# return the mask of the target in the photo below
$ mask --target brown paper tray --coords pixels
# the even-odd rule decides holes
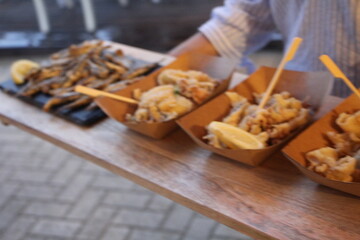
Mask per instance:
[[[324,136],[324,133],[331,131],[340,132],[340,128],[335,125],[336,118],[340,113],[345,112],[351,113],[360,110],[360,100],[353,94],[332,110],[317,121],[288,144],[282,151],[285,156],[305,175],[312,180],[318,183],[341,191],[360,196],[360,170],[357,170],[355,178],[355,182],[347,183],[328,179],[314,172],[309,170],[305,167],[306,165],[305,153],[309,152],[309,151],[330,145]]]
[[[221,121],[229,112],[231,108],[230,102],[228,98],[225,94],[224,93],[187,115],[176,121],[198,145],[208,150],[240,162],[253,166],[257,166],[275,151],[277,151],[286,142],[299,132],[299,130],[293,133],[282,142],[263,149],[255,150],[246,150],[242,149],[238,150],[220,149],[210,146],[202,138],[206,133],[205,127],[212,121]],[[308,103],[314,111],[318,110],[325,96],[328,95],[331,89],[333,79],[328,73],[318,72],[308,73],[285,70],[282,74],[278,84],[275,89],[275,92],[286,91],[290,92],[293,96]],[[243,82],[231,89],[249,99],[252,99],[252,92],[261,93],[265,91],[276,69],[268,67],[262,67]]]
[[[157,86],[156,78],[165,69],[196,70],[206,73],[213,78],[219,80],[219,85],[214,92],[205,102],[226,90],[229,84],[231,75],[235,66],[229,59],[218,57],[208,56],[200,54],[185,54],[176,59],[175,61],[145,77],[141,80],[131,85],[126,88],[115,93],[116,94],[127,97],[132,97],[132,93],[134,89],[138,88],[145,91]],[[161,139],[177,128],[176,119],[173,119],[165,122],[157,123],[130,123],[125,120],[126,113],[134,113],[136,106],[132,105],[105,97],[96,98],[96,102],[101,109],[109,116],[135,131],[156,139]]]

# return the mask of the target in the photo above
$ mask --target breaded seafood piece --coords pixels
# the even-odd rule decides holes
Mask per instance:
[[[336,124],[345,132],[351,133],[355,134],[357,138],[360,138],[360,111],[358,111],[352,114],[342,113],[341,113],[337,119],[336,120]]]
[[[278,124],[272,125],[270,129],[268,131],[270,138],[282,138],[286,137],[289,133],[299,127],[304,125],[309,121],[310,117],[309,110],[304,108],[299,111],[297,115],[296,115],[290,120],[289,121]]]
[[[346,182],[350,182],[354,179],[351,175],[355,172],[356,164],[356,159],[350,156],[346,156],[342,158],[340,158],[337,162],[336,160],[336,165],[329,169],[329,170],[326,175],[327,178],[334,180],[342,181]]]
[[[327,137],[330,141],[339,154],[344,155],[351,155],[355,152],[360,148],[360,144],[353,142],[350,137],[348,133],[343,133],[327,132],[326,135]]]
[[[222,120],[223,122],[234,126],[237,126],[242,118],[244,117],[245,112],[247,108],[250,104],[247,102],[242,103],[244,104],[240,104],[235,107],[231,110],[230,114]]]
[[[320,173],[325,173],[328,169],[330,166],[334,166],[336,161],[338,157],[338,153],[337,152],[334,148],[328,147],[324,147],[319,149],[311,151],[307,153],[306,152],[306,157],[308,160],[310,164],[307,168],[311,170]]]
[[[142,93],[140,97],[140,101],[137,109],[133,115],[127,114],[125,118],[129,121],[138,122],[160,122],[169,120],[177,117],[191,110],[194,106],[192,102],[176,93],[175,89],[173,85],[163,85],[161,86],[155,87],[146,92]]]
[[[186,71],[174,69],[166,69],[160,73],[157,80],[160,85],[165,85],[170,84],[174,85],[178,83],[181,79],[189,79],[191,78],[196,80],[199,82],[210,82],[215,81],[206,74],[202,72],[193,70]]]
[[[354,173],[356,165],[356,159],[350,156],[346,156],[342,158],[338,159],[338,155],[337,151],[333,148],[329,147],[324,147],[307,153],[306,156],[310,164],[308,167],[308,169],[318,173],[330,179],[339,181],[350,182],[352,181],[352,174]]]
[[[235,92],[227,91],[226,90],[225,94],[229,99],[232,107],[234,107],[238,105],[239,104],[243,104],[244,102],[248,102],[247,98],[246,98]]]
[[[175,85],[180,94],[191,99],[198,104],[202,103],[205,99],[209,97],[219,83],[213,79],[203,72],[191,70],[187,71],[172,69],[166,69],[160,73],[157,79],[159,85],[166,85],[168,84]]]

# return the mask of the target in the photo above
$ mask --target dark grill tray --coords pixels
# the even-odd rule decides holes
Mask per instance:
[[[106,118],[106,114],[99,108],[95,108],[90,110],[86,110],[85,107],[75,109],[71,110],[67,110],[57,111],[62,105],[52,108],[50,112],[55,115],[74,123],[83,126],[89,126],[94,124],[105,118]],[[21,90],[22,86],[16,85],[11,79],[4,82],[0,83],[0,89],[7,93],[16,97],[20,99],[25,102],[35,106],[41,109],[43,106],[51,96],[43,93],[39,93],[31,97],[25,97],[16,94]],[[142,60],[136,59],[129,57],[133,62],[131,69],[135,69],[150,64]],[[148,74],[160,66],[156,66],[148,71],[145,75]]]

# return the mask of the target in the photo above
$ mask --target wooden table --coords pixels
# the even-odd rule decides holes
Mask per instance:
[[[228,226],[258,239],[360,239],[360,203],[359,198],[317,185],[300,174],[280,153],[272,157],[260,167],[253,168],[211,153],[196,146],[186,134],[179,130],[162,140],[154,140],[131,131],[111,119],[107,119],[91,128],[82,128],[44,112],[5,94],[0,92],[0,119],[46,140],[147,188]]]
[[[131,131],[113,120],[107,119],[90,128],[82,128],[38,109],[0,92],[0,120],[18,127],[99,165],[111,171],[211,218],[257,239],[360,239],[360,198],[325,187],[320,186],[304,177],[298,170],[279,153],[273,156],[260,167],[253,168],[211,153],[198,147],[185,133],[179,130],[162,140],[154,140]],[[125,48],[125,52],[148,61],[158,61],[163,60],[164,64],[173,60],[167,56],[126,46],[119,45]],[[340,99],[328,98],[326,111]]]

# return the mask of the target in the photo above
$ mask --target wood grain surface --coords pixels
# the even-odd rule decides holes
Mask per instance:
[[[319,185],[307,179],[279,153],[275,155],[259,167],[253,168],[211,153],[196,146],[186,134],[179,130],[162,140],[153,140],[127,129],[113,120],[108,119],[91,128],[82,128],[51,115],[0,92],[0,119],[42,138],[97,164],[111,171],[196,211],[257,239],[360,239],[360,199],[356,197]],[[328,99],[328,107],[334,103],[337,99]]]

